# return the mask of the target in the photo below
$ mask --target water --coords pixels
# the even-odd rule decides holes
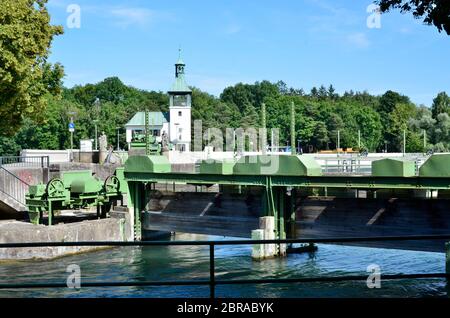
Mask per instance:
[[[209,246],[173,247],[122,247],[70,256],[48,261],[29,261],[0,263],[0,283],[22,283],[52,282],[65,283],[67,278],[66,268],[71,264],[80,265],[83,282],[118,281],[168,280],[182,280],[209,279]],[[255,262],[250,259],[251,246],[216,246],[216,279],[291,278],[305,276],[369,275],[366,271],[368,265],[373,264],[379,265],[383,274],[445,272],[445,255],[441,253],[418,252],[328,245],[319,245],[317,253],[291,255],[286,258]],[[381,281],[381,289],[369,289],[365,282],[313,283],[248,285],[231,285],[217,286],[215,294],[219,297],[447,297],[445,279],[421,279],[413,280]],[[131,287],[83,288],[76,290],[66,288],[22,290],[0,290],[0,297],[188,297],[209,297],[209,286],[165,286],[163,287]],[[223,239],[218,237],[184,234],[177,234],[176,240],[190,240]]]

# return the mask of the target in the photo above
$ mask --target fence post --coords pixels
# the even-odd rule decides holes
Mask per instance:
[[[215,298],[215,254],[214,243],[210,243],[210,298],[213,299]]]

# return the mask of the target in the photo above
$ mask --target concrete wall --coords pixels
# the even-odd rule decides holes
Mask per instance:
[[[70,160],[70,150],[49,150],[29,149],[25,149],[20,152],[20,156],[25,157],[47,156],[49,156],[50,163],[67,162],[71,161]]]
[[[49,170],[45,168],[31,167],[8,167],[7,170],[25,182],[31,185],[36,184],[40,182],[44,182],[46,179],[48,171]]]
[[[72,242],[95,241],[129,241],[133,239],[128,213],[113,212],[111,218],[98,220],[56,225],[52,226],[34,225],[28,223],[15,221],[6,221],[0,222],[0,243],[39,242]],[[98,249],[98,247],[44,247],[40,248],[6,248],[0,249],[0,260],[46,259],[68,255],[76,253],[89,251]]]

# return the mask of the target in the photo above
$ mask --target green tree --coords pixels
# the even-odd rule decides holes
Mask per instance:
[[[376,3],[379,4],[381,12],[387,12],[393,9],[399,9],[403,12],[412,12],[415,18],[423,18],[424,23],[435,26],[441,33],[444,29],[449,36],[450,34],[450,2],[447,0],[377,0]]]
[[[383,120],[384,120],[388,119],[390,113],[395,109],[397,104],[406,104],[410,103],[410,99],[406,96],[400,94],[396,92],[389,90],[384,94],[380,97],[378,109],[377,109],[381,116]]]
[[[25,118],[30,118],[38,120],[43,120],[42,114],[46,106],[45,94],[50,93],[59,94],[63,71],[62,66],[58,64],[52,66],[46,62],[53,37],[63,33],[62,26],[50,26],[50,17],[45,7],[47,0],[1,0],[0,5],[0,129],[1,133],[11,135],[19,128]]]
[[[389,118],[389,124],[387,132],[391,146],[391,150],[396,151],[402,151],[403,147],[403,132],[408,131],[410,118],[415,116],[417,111],[414,105],[409,103],[404,103],[402,104],[397,104],[394,110],[390,113]]]
[[[432,117],[437,120],[438,115],[442,113],[445,113],[450,114],[450,97],[444,92],[440,92],[437,96],[433,101],[432,108]]]

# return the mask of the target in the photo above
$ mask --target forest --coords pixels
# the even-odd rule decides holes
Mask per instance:
[[[450,98],[446,92],[442,92],[437,95],[430,106],[416,105],[406,96],[390,90],[380,96],[375,96],[365,92],[348,91],[341,95],[337,94],[333,85],[314,88],[309,92],[299,89],[289,87],[282,81],[275,83],[262,81],[251,84],[240,83],[224,89],[220,96],[216,97],[193,87],[192,120],[202,120],[203,128],[257,128],[261,126],[260,113],[262,103],[266,103],[267,115],[267,128],[280,128],[280,145],[288,145],[290,138],[290,119],[289,105],[294,101],[296,112],[296,137],[303,149],[315,151],[336,148],[338,130],[340,133],[340,146],[358,149],[358,130],[361,135],[361,148],[370,151],[402,151],[403,132],[406,131],[406,152],[450,151]],[[118,127],[120,135],[120,147],[125,150],[125,133],[124,126],[135,113],[146,109],[150,111],[168,111],[168,94],[161,92],[140,90],[126,85],[118,77],[110,77],[98,83],[65,88],[58,94],[47,93],[45,97],[47,106],[42,112],[39,120],[26,118],[15,134],[0,137],[0,156],[17,155],[21,149],[70,149],[70,134],[67,127],[72,115],[76,126],[74,137],[74,147],[78,148],[80,139],[93,139],[95,135],[94,120],[98,119],[98,131],[106,134],[110,143],[115,145]]]

